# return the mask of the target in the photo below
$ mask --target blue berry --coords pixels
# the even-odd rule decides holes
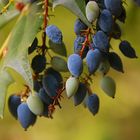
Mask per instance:
[[[83,30],[85,30],[89,27],[87,25],[83,23],[80,19],[76,19],[74,27],[74,31],[76,34],[77,35],[81,35]]]
[[[89,110],[93,115],[96,115],[98,113],[99,107],[99,97],[95,94],[91,94],[93,95],[89,95],[87,99],[87,102],[86,103]]]
[[[85,40],[85,37],[81,36],[79,36],[75,39],[74,46],[74,53],[79,54],[80,54],[80,52],[82,48],[82,44]],[[85,58],[87,53],[89,49],[89,48],[90,47],[86,46],[83,52],[82,57],[83,58]]]
[[[76,77],[79,77],[81,74],[83,70],[83,63],[81,57],[77,54],[73,54],[69,56],[68,61],[68,68],[72,75]]]
[[[107,52],[109,51],[109,41],[107,36],[103,31],[99,30],[95,35],[94,37],[93,35],[93,42],[96,48],[98,48],[100,51]]]
[[[49,105],[49,104],[53,103],[53,99],[51,98],[50,97],[46,92],[44,88],[41,88],[39,91],[38,95],[40,98],[44,103]]]
[[[111,67],[116,70],[120,72],[124,73],[122,60],[121,59],[118,54],[117,54],[114,52],[110,52],[108,56],[108,59]]]
[[[105,6],[109,11],[110,9],[110,11],[113,15],[117,17],[120,16],[122,9],[122,0],[104,0]]]
[[[128,41],[125,40],[121,42],[119,46],[119,48],[124,55],[125,56],[131,58],[137,58],[136,53],[134,49]]]
[[[88,68],[89,73],[92,74],[97,70],[100,64],[102,59],[102,55],[100,51],[97,49],[93,50],[89,50],[89,52],[88,52],[86,57],[86,61]]]
[[[74,105],[76,106],[82,103],[85,97],[86,97],[87,89],[86,85],[82,83],[80,83],[77,91],[74,95]]]
[[[20,122],[22,126],[26,131],[28,127],[34,123],[32,122],[36,122],[34,120],[36,119],[36,115],[33,114],[30,110],[27,104],[25,103],[23,103],[19,105],[17,109],[18,119]]]
[[[36,55],[32,60],[31,66],[35,73],[41,73],[46,67],[46,57],[43,55]]]
[[[53,25],[49,25],[51,26],[47,26],[46,29],[46,33],[50,40],[55,43],[58,44],[62,44],[62,33],[59,29],[59,28]]]
[[[107,33],[109,33],[111,31],[113,23],[113,19],[112,15],[109,10],[105,9],[101,12],[101,14],[99,18],[98,22],[100,29]]]
[[[59,87],[59,84],[55,77],[53,75],[49,74],[50,75],[45,75],[42,80],[43,87],[48,95],[48,96],[53,97],[57,95],[57,91]]]
[[[16,120],[17,118],[17,110],[18,106],[22,103],[21,102],[20,96],[16,95],[11,95],[8,100],[8,107],[10,112],[15,118]]]
[[[45,74],[48,75],[50,74],[54,76],[54,77],[57,81],[58,83],[62,83],[63,81],[63,79],[60,73],[61,72],[59,72],[55,70],[51,67],[50,67],[46,69]]]

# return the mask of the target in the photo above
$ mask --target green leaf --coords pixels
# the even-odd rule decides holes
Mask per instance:
[[[20,12],[17,10],[12,10],[8,11],[8,12],[1,15],[0,18],[0,29],[8,23],[13,19],[17,17],[18,16]]]
[[[33,41],[42,23],[42,17],[37,14],[38,11],[36,7],[35,9],[35,5],[33,8],[28,6],[27,7],[25,12],[24,10],[21,16],[20,16],[18,21],[11,33],[10,36],[10,38],[7,44],[8,50],[8,52],[6,56],[4,61],[3,68],[9,67],[10,68],[11,68],[20,74],[26,82],[26,83],[31,89],[33,88],[33,84],[32,75],[28,58],[28,48],[29,46]]]
[[[67,72],[68,70],[67,66],[67,62],[63,59],[61,57],[55,56],[53,58],[52,56],[51,63],[52,67],[57,71],[62,72]]]
[[[5,103],[5,99],[7,90],[9,85],[14,82],[11,76],[5,71],[1,71],[0,74],[0,117],[3,118]]]
[[[68,9],[81,19],[84,23],[90,27],[92,27],[90,23],[88,21],[85,15],[85,1],[83,0],[52,0],[53,2],[53,8],[54,8],[59,5],[61,5],[67,8]]]
[[[66,57],[67,56],[67,52],[66,47],[64,43],[60,44],[53,43],[50,39],[49,42],[49,48],[55,53]]]

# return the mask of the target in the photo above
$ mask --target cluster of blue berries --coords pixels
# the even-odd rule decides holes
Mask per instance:
[[[35,79],[34,80],[34,89],[35,93],[33,95],[29,90],[29,89],[19,94],[14,94],[10,96],[8,100],[8,104],[9,110],[14,118],[19,120],[20,123],[25,130],[27,130],[28,127],[34,125],[38,116],[42,116],[44,117],[51,118],[55,108],[55,105],[59,106],[61,108],[60,103],[59,105],[59,100],[61,96],[61,94],[63,90],[63,80],[61,74],[53,69],[54,68],[50,67],[46,69],[42,78],[40,79],[42,80],[41,82],[39,78]]]
[[[113,98],[115,97],[116,89],[116,84],[113,78],[107,75],[111,67],[112,68],[120,72],[124,72],[123,65],[122,61],[120,57],[116,52],[112,51],[111,39],[120,40],[119,49],[123,55],[129,58],[137,58],[136,53],[130,42],[121,39],[122,32],[120,27],[119,22],[125,23],[126,17],[126,11],[124,5],[125,3],[121,0],[86,0],[86,6],[85,11],[87,20],[92,25],[89,28],[80,18],[76,19],[74,27],[74,31],[76,35],[74,43],[74,53],[68,57],[68,61],[67,62],[59,56],[53,56],[49,51],[53,51],[53,55],[55,53],[63,56],[67,56],[65,45],[63,41],[63,36],[61,30],[57,26],[53,25],[48,25],[42,35],[42,45],[40,45],[38,40],[36,37],[28,50],[28,55],[32,54],[33,57],[31,62],[31,66],[33,74],[33,83],[34,87],[33,91],[26,85],[26,90],[21,92],[20,94],[14,94],[9,97],[8,102],[8,106],[10,111],[14,118],[18,119],[20,123],[25,130],[30,126],[34,125],[37,119],[37,116],[43,116],[49,118],[53,118],[53,114],[55,109],[55,106],[59,106],[61,109],[60,101],[63,91],[66,90],[66,94],[68,98],[73,98],[74,104],[76,106],[82,104],[94,115],[98,114],[100,102],[97,94],[92,92],[90,85],[92,84],[94,77],[95,73],[98,72],[102,74],[102,78],[100,84],[103,91],[109,96]],[[64,81],[60,72],[66,72],[69,71],[71,75],[66,81]],[[46,46],[46,36],[49,40]],[[32,3],[37,0],[31,0]],[[86,69],[84,72],[84,68]]]
[[[116,88],[116,84],[113,78],[106,75],[109,71],[111,67],[116,70],[120,72],[124,72],[123,68],[123,64],[121,58],[116,52],[112,51],[111,42],[110,44],[111,39],[120,40],[119,48],[123,55],[129,58],[137,58],[136,53],[134,49],[129,42],[125,40],[121,40],[121,36],[122,34],[121,29],[119,25],[119,22],[125,23],[126,17],[126,11],[124,5],[126,4],[121,0],[86,0],[86,8],[85,10],[88,21],[92,24],[93,28],[89,28],[82,20],[76,18],[74,29],[76,36],[74,43],[74,54],[70,55],[67,62],[68,66],[71,76],[66,82],[66,88],[67,96],[69,97],[73,96],[74,98],[75,105],[80,105],[78,104],[84,103],[88,108],[90,112],[94,115],[98,112],[99,108],[99,97],[95,93],[93,94],[89,86],[92,82],[92,75],[95,75],[95,72],[100,72],[103,76],[101,80],[101,87],[104,92],[108,95],[113,98],[115,97]],[[84,75],[83,73],[84,69],[84,62],[85,62],[88,70],[88,74]]]
[[[62,96],[63,95],[61,95],[64,90],[64,84],[62,76],[60,72],[68,71],[67,67],[67,63],[59,58],[58,56],[50,56],[51,66],[47,65],[47,61],[46,56],[47,53],[50,48],[55,46],[56,48],[55,52],[61,53],[59,52],[61,52],[59,48],[64,46],[63,40],[62,37],[62,33],[56,26],[52,25],[48,26],[47,26],[45,34],[43,31],[43,40],[46,40],[46,34],[49,39],[49,43],[50,47],[49,49],[46,45],[46,41],[41,45],[39,45],[38,40],[36,37],[33,42],[29,48],[28,49],[28,55],[32,54],[33,56],[31,63],[31,67],[33,71],[33,83],[34,87],[33,91],[30,91],[29,87],[25,86],[26,91],[23,91],[19,94],[14,94],[10,96],[8,100],[8,104],[9,110],[14,118],[19,120],[20,123],[25,130],[30,126],[34,125],[37,119],[37,116],[41,116],[49,118],[53,118],[53,113],[55,109],[55,106],[59,106],[61,109],[61,106],[59,102]],[[58,63],[60,62],[63,67],[64,68],[58,68],[61,66],[57,66],[52,63]],[[56,51],[57,49],[58,47],[58,51]]]

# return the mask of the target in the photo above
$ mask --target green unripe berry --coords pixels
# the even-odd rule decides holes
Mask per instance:
[[[92,23],[96,20],[99,15],[99,9],[98,4],[94,1],[89,1],[86,6],[86,16],[89,22]]]
[[[37,93],[33,95],[30,95],[27,100],[27,104],[32,113],[34,113],[36,115],[42,115],[44,108],[44,107],[43,103],[39,97],[38,95],[37,97]]]

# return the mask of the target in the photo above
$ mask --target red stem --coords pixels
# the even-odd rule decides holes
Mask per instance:
[[[82,44],[82,49],[80,50],[80,54],[78,54],[82,57],[85,47],[87,47],[89,45],[91,48],[90,44],[89,35],[90,37],[91,29],[89,27],[85,32],[85,36],[86,36],[85,40]]]
[[[49,110],[48,115],[48,117],[52,118],[52,115],[55,109],[55,105],[58,105],[61,109],[61,106],[58,100],[59,99],[62,97],[61,95],[64,90],[65,90],[65,86],[62,86],[64,87],[59,90],[58,91],[56,96],[52,98],[54,99],[53,103],[49,105],[48,110]]]
[[[42,50],[42,54],[45,55],[46,45],[46,32],[45,32],[48,22],[48,0],[44,0],[44,10],[45,8],[44,13],[45,11],[44,16],[44,24],[43,31],[44,29],[42,36],[42,43],[43,41]]]
[[[45,4],[44,5],[45,10],[44,19],[44,33],[47,26],[48,22],[47,17],[48,19],[48,0],[44,0]]]

